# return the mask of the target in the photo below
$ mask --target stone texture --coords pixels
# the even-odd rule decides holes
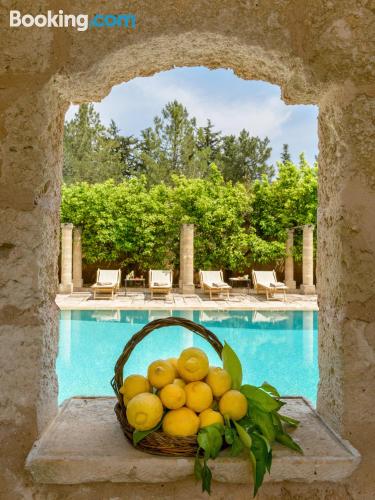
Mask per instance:
[[[360,466],[351,479],[340,484],[286,482],[265,486],[259,498],[334,499],[371,499],[374,491],[375,443],[374,394],[370,381],[375,378],[375,303],[373,289],[375,278],[375,234],[373,230],[375,207],[374,141],[375,125],[374,7],[369,0],[337,0],[306,2],[295,0],[190,0],[140,1],[100,0],[71,2],[3,0],[0,7],[1,46],[0,71],[0,348],[0,414],[0,498],[15,500],[29,498],[54,500],[63,499],[124,498],[124,491],[120,485],[99,483],[72,487],[35,486],[24,469],[24,460],[33,442],[56,411],[57,310],[53,302],[58,283],[59,215],[63,118],[69,103],[102,99],[115,84],[177,66],[206,66],[210,68],[231,68],[241,78],[263,80],[280,85],[283,99],[289,103],[313,103],[319,105],[319,197],[317,281],[320,306],[319,345],[320,380],[318,406],[325,418],[358,448],[363,458]],[[63,8],[69,12],[117,12],[134,11],[139,23],[134,33],[108,29],[79,32],[70,29],[11,29],[7,26],[9,8],[33,12]],[[188,480],[159,486],[135,485],[126,492],[134,498],[201,498],[200,489]],[[248,498],[248,489],[239,485],[234,489],[223,484],[217,487],[217,498]]]
[[[126,440],[114,413],[115,398],[73,398],[65,402],[60,412],[34,447],[25,464],[36,482],[55,484],[78,484],[103,481],[131,483],[135,482],[154,483],[163,483],[184,479],[193,476],[194,458],[174,458],[153,456],[136,449]],[[359,454],[347,443],[343,442],[324,424],[306,401],[301,398],[285,398],[287,404],[283,413],[300,420],[300,427],[293,432],[294,437],[304,450],[304,456],[278,445],[275,449],[271,475],[266,476],[266,481],[277,482],[287,479],[308,482],[323,481],[338,482],[350,476],[360,461]],[[251,467],[246,456],[232,458],[225,450],[219,457],[210,463],[214,480],[225,483],[246,484],[251,485]]]
[[[294,290],[296,287],[296,282],[294,279],[294,259],[293,255],[294,237],[294,229],[289,229],[286,244],[285,272],[285,283],[288,288]]]
[[[316,294],[315,286],[313,281],[314,275],[314,247],[313,242],[314,226],[310,224],[303,226],[303,253],[302,257],[303,263],[303,282],[300,287],[302,292],[306,294]]]

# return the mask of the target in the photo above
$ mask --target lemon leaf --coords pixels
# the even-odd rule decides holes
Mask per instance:
[[[235,427],[237,431],[238,435],[242,442],[245,447],[250,448],[251,448],[252,444],[252,439],[251,437],[241,425],[234,421]]]
[[[148,435],[157,430],[161,427],[162,421],[162,419],[155,427],[149,430],[144,431],[140,431],[136,430],[133,432],[133,445],[136,446],[137,446],[138,443]]]
[[[242,368],[241,363],[238,357],[232,348],[225,342],[222,352],[223,368],[230,374],[232,381],[232,389],[239,390],[241,386],[242,382]]]

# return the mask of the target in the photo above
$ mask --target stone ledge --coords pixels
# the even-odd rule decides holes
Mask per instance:
[[[115,398],[107,398],[72,398],[63,403],[59,413],[33,447],[27,459],[26,466],[37,483],[52,484],[72,484],[107,481],[112,482],[125,482],[161,483],[180,480],[193,476],[193,458],[174,458],[149,455],[133,448],[125,438],[114,414]],[[305,399],[298,397],[284,398],[288,402],[283,413],[301,420],[300,427],[293,432],[293,436],[300,444],[306,453],[302,456],[277,444],[275,448],[271,475],[267,475],[265,480],[273,482],[287,480],[308,482],[317,481],[325,481],[338,482],[351,475],[360,461],[360,455],[349,443],[343,440],[328,427]],[[250,464],[246,457],[231,458],[222,452],[221,456],[210,463],[215,481],[241,484],[251,482]]]

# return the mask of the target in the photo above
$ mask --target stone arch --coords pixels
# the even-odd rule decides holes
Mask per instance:
[[[264,80],[280,85],[283,99],[290,103],[314,103],[320,106],[319,125],[320,157],[318,279],[320,309],[319,358],[321,379],[317,406],[325,418],[362,452],[363,462],[351,484],[338,486],[320,485],[312,487],[287,484],[269,490],[270,499],[282,491],[305,498],[318,496],[366,498],[372,491],[371,473],[375,460],[371,443],[375,438],[375,422],[371,392],[366,381],[375,375],[373,354],[375,318],[372,285],[375,281],[373,216],[375,212],[375,179],[372,166],[375,154],[373,117],[375,110],[372,53],[367,36],[373,14],[362,2],[340,1],[305,3],[294,1],[223,0],[209,3],[166,0],[162,2],[138,2],[133,5],[140,23],[134,32],[125,34],[118,30],[93,30],[86,33],[40,29],[18,30],[4,29],[3,59],[0,69],[0,123],[1,145],[0,172],[0,315],[2,335],[0,396],[4,403],[0,411],[4,479],[0,482],[5,498],[39,493],[23,470],[24,459],[34,440],[56,411],[56,384],[54,366],[57,348],[57,311],[53,301],[57,286],[57,268],[63,120],[68,103],[102,99],[115,84],[177,66],[203,65],[209,68],[230,67],[242,78]],[[73,8],[92,13],[105,8],[99,1],[89,7],[83,2]],[[106,12],[125,9],[121,1],[105,2]],[[55,494],[63,496],[67,491],[60,487]]]

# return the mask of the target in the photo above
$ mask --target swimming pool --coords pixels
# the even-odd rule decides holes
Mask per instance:
[[[214,332],[222,342],[227,341],[240,357],[244,371],[243,380],[259,386],[265,380],[276,386],[283,395],[303,395],[315,405],[318,379],[317,344],[317,312],[293,311],[189,311],[134,310],[78,311],[73,310],[60,312],[60,326],[59,349],[57,361],[57,372],[59,384],[59,403],[72,396],[81,395],[114,395],[110,383],[116,361],[130,337],[150,321],[160,317],[175,316],[188,318],[203,325]],[[125,367],[124,375],[135,373],[146,374],[149,363],[156,359],[177,356],[181,350],[192,345],[203,348],[209,357],[211,364],[218,364],[219,360],[216,353],[204,339],[180,327],[170,327],[154,331],[136,347]]]

